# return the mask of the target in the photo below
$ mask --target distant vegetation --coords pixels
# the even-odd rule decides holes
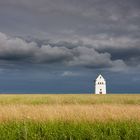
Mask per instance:
[[[93,95],[87,94],[77,95],[73,94],[45,95],[31,95],[25,94],[27,95],[0,95],[0,140],[37,140],[100,140],[136,140],[140,139],[140,94],[128,94],[120,95],[122,94],[115,95],[111,94],[105,95]]]
[[[43,94],[16,94],[12,95],[8,94],[1,94],[0,97],[0,105],[11,104],[30,104],[34,105],[45,104],[65,104],[93,104],[91,105],[96,104],[136,104],[140,105],[140,94],[111,94],[103,95],[85,94],[45,94],[47,95]]]

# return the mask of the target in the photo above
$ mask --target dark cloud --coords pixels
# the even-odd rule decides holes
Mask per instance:
[[[84,92],[93,92],[93,84],[92,82],[96,77],[98,73],[103,73],[107,79],[109,92],[139,92],[140,89],[139,82],[140,60],[140,0],[1,0],[0,4],[0,78],[1,76],[0,92],[12,91],[12,88],[16,90],[19,89],[30,91],[34,89],[32,92],[42,91],[42,89],[49,90],[54,92],[67,91],[72,93],[73,91]]]
[[[57,63],[66,66],[78,66],[90,68],[111,69],[121,70],[139,66],[140,42],[140,2],[137,0],[86,0],[88,1],[82,0],[39,0],[7,0],[3,1],[0,1],[0,30],[9,35],[7,35],[0,33],[0,60],[2,61],[15,63],[22,62],[36,64],[52,64]]]
[[[122,70],[127,68],[127,65],[126,65],[124,60],[120,58],[121,59],[114,59],[114,61],[111,57],[111,53],[109,53],[106,49],[106,52],[101,52],[97,51],[94,47],[90,46],[81,46],[79,45],[75,47],[70,48],[66,46],[65,47],[65,43],[61,46],[52,46],[49,44],[38,46],[36,42],[27,42],[24,40],[19,38],[15,38],[9,37],[6,35],[2,33],[0,33],[0,60],[8,61],[13,63],[16,61],[23,61],[29,63],[46,63],[44,64],[60,63],[61,65],[70,66],[80,66],[90,68],[109,68],[118,70]]]
[[[109,35],[112,34],[120,36],[121,35],[135,35],[139,36],[140,22],[140,4],[139,0],[85,0],[54,0],[39,0],[41,1],[35,0],[5,0],[0,2],[0,16],[2,20],[0,20],[0,24],[1,24],[0,28],[3,32],[7,32],[12,34],[25,35],[30,35],[39,37],[43,38],[47,36],[47,38],[54,37],[57,39],[58,37],[65,38],[71,38],[75,35],[86,36],[104,33]]]

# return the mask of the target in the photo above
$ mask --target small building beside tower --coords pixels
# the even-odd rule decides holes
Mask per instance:
[[[106,81],[102,75],[101,74],[96,78],[95,83],[95,94],[106,94]]]

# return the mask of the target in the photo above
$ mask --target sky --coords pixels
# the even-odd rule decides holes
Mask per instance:
[[[107,82],[107,93],[140,93],[140,0],[2,0],[0,2],[0,82],[0,93],[94,93],[94,81],[99,74],[103,75]]]

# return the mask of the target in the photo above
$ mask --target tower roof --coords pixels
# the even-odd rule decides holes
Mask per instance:
[[[101,79],[105,80],[105,79],[100,73],[96,79],[97,80]]]

